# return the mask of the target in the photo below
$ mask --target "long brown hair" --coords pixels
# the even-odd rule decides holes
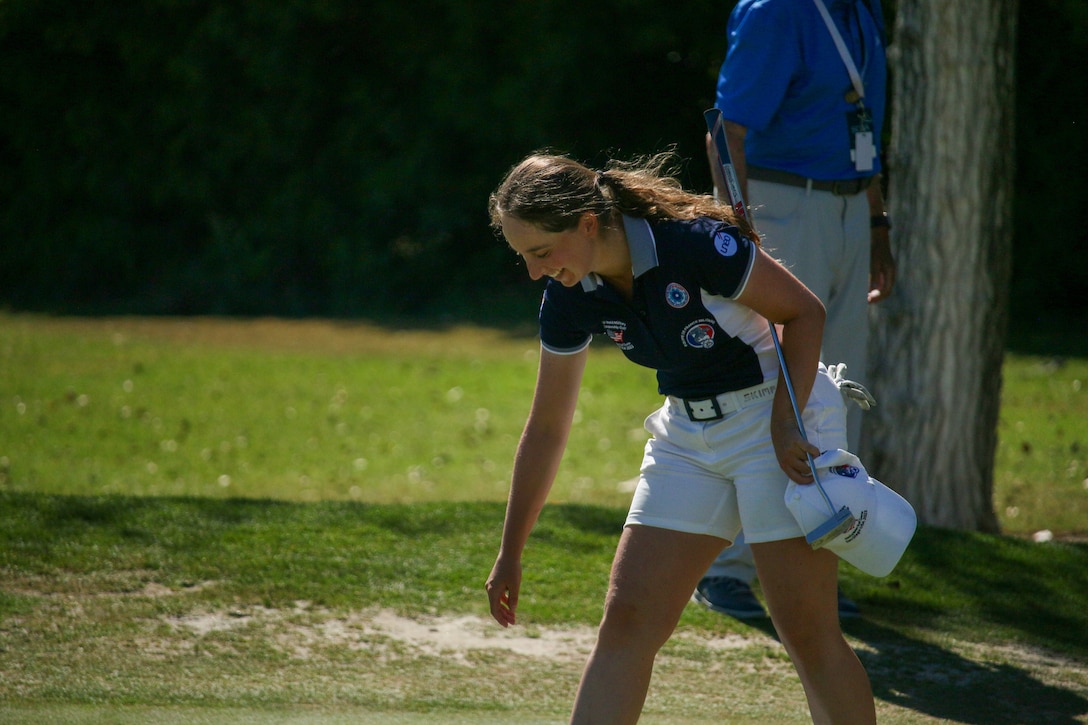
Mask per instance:
[[[593,213],[606,225],[615,210],[630,216],[655,220],[709,217],[737,225],[752,239],[758,239],[743,219],[738,219],[730,207],[717,201],[713,196],[685,191],[676,176],[678,156],[671,150],[627,161],[611,160],[603,171],[598,172],[564,155],[533,153],[511,168],[489,199],[490,222],[496,232],[501,232],[501,215],[507,214],[553,233],[574,228],[584,213]]]

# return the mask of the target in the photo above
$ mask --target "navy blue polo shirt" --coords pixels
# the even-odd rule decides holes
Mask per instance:
[[[756,246],[735,227],[715,219],[652,221],[624,216],[623,221],[632,258],[633,298],[630,302],[594,273],[571,288],[549,279],[540,311],[540,332],[543,348],[557,354],[573,354],[587,347],[594,334],[607,335],[631,361],[657,370],[659,393],[687,398],[701,398],[750,387],[778,377],[778,363],[766,320],[745,306],[733,301],[745,288],[755,258]]]

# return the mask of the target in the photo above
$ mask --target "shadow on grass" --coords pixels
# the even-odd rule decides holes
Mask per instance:
[[[1047,723],[1051,725],[1078,725],[1088,710],[1088,700],[1081,694],[1041,681],[1035,674],[1007,662],[978,662],[936,645],[907,636],[890,628],[863,621],[849,628],[851,634],[866,644],[858,654],[870,675],[875,696],[880,700],[951,722],[975,725],[1011,725],[1023,723]]]
[[[888,627],[864,619],[845,622],[843,628],[847,635],[864,643],[856,650],[870,678],[875,699],[947,722],[969,725],[1022,725],[1026,723],[1045,723],[1049,725],[1082,725],[1084,715],[1088,713],[1088,698],[1077,692],[1043,682],[1032,672],[1007,662],[985,662],[975,661],[943,647],[907,635]],[[778,638],[770,619],[746,622],[753,628],[773,638]]]
[[[1062,660],[1081,661],[1088,648],[1088,629],[1084,625],[1084,601],[1088,600],[1088,545],[1072,543],[1039,544],[1012,537],[921,526],[893,576],[875,580],[846,565],[840,574],[848,592],[859,599],[865,617],[844,622],[844,631],[864,644],[858,648],[879,700],[951,722],[978,725],[1045,723],[1052,725],[1083,723],[1088,711],[1088,696],[1046,677],[1048,667],[1057,674]],[[910,633],[931,632],[934,640],[962,642],[963,646],[943,646]],[[768,621],[755,627],[773,637],[775,632]],[[971,643],[978,642],[978,656],[974,656]]]
[[[903,585],[926,594],[928,598],[914,597],[911,603],[921,608],[903,613],[903,620],[915,626],[928,626],[934,617],[971,618],[989,622],[1060,650],[1088,652],[1088,628],[1084,627],[1084,602],[1088,600],[1088,578],[1081,573],[1088,570],[1088,544],[1057,542],[1039,544],[1012,537],[921,526],[904,559]]]
[[[141,525],[154,527],[153,533],[160,533],[164,522],[177,526],[191,524],[196,530],[219,529],[226,527],[259,524],[293,524],[340,526],[364,523],[407,537],[430,534],[435,536],[503,519],[500,504],[442,502],[425,505],[394,504],[382,505],[337,501],[304,504],[296,502],[254,498],[209,498],[178,496],[165,497],[112,495],[90,496],[11,494],[11,503],[34,513],[50,531],[72,535],[89,530],[137,533]]]
[[[614,538],[616,542],[622,532],[627,513],[625,509],[584,504],[560,504],[547,507],[540,520],[546,523],[559,522],[585,533],[596,534]]]
[[[1079,662],[1088,648],[1088,632],[1083,625],[1083,603],[1088,596],[1088,580],[1082,574],[1088,567],[1088,545],[1056,542],[1042,545],[1012,537],[921,526],[893,577],[877,581],[849,571],[851,583],[863,588],[867,618],[845,624],[844,629],[867,645],[859,654],[870,673],[877,698],[954,722],[977,724],[1047,723],[1053,725],[1080,723],[1088,712],[1088,700],[1083,693],[1041,680],[1039,673],[1052,665],[1051,649],[1056,656]],[[909,635],[911,630],[940,633],[962,642],[980,641],[979,652],[992,652],[978,661]],[[1018,659],[1038,659],[1038,671],[1017,664]]]

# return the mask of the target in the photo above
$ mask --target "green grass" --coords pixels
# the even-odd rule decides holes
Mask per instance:
[[[516,635],[485,624],[483,585],[497,546],[512,452],[531,397],[537,345],[531,337],[476,330],[390,330],[357,325],[271,321],[67,320],[0,315],[0,721],[17,723],[248,722],[456,724],[564,721],[585,654],[536,658],[517,649],[555,637],[592,637],[628,495],[618,484],[636,474],[643,441],[642,418],[657,402],[652,376],[605,348],[593,352],[572,444],[552,500],[530,542]],[[842,586],[861,603],[866,616],[844,627],[870,672],[884,723],[1088,723],[1088,542],[1088,492],[1085,465],[1088,359],[1013,355],[1007,358],[994,501],[1009,537],[921,528],[893,576],[878,581],[844,565]],[[717,722],[725,708],[733,723],[806,722],[803,698],[788,660],[765,625],[748,626],[691,605],[659,661],[644,723]],[[464,628],[478,638],[523,637],[513,651],[434,645],[443,627]],[[373,624],[381,612],[424,627],[422,641],[405,641]],[[1043,528],[1068,536],[1040,545],[1025,536]]]
[[[123,496],[80,497],[11,493],[0,496],[0,566],[5,586],[0,602],[0,701],[11,704],[279,708],[335,703],[368,711],[437,713],[531,711],[561,713],[569,704],[580,662],[553,663],[477,650],[460,659],[437,653],[414,655],[367,628],[353,613],[388,609],[409,618],[483,613],[482,583],[491,563],[503,507],[495,503],[364,504],[340,502],[307,503]],[[1033,544],[1019,539],[922,528],[894,575],[878,581],[844,566],[844,586],[861,601],[866,617],[846,627],[862,653],[882,701],[942,716],[990,711],[985,699],[959,704],[952,671],[971,677],[977,694],[1009,707],[1088,713],[1088,675],[1057,685],[1008,662],[971,659],[956,644],[987,642],[1036,650],[1058,662],[1087,652],[1088,544]],[[547,509],[527,554],[522,608],[522,629],[592,627],[597,621],[622,509],[564,504]],[[658,715],[676,706],[707,718],[720,701],[677,703],[686,681],[704,682],[707,666],[721,666],[721,656],[706,653],[702,640],[750,632],[748,627],[693,606],[684,615],[680,630],[697,636],[667,645],[659,668]],[[785,655],[767,640],[731,655],[726,661],[752,673],[731,686],[775,690],[774,708],[800,701]],[[217,626],[197,634],[184,623],[217,613]],[[345,634],[333,639],[310,636],[332,622]],[[1004,722],[996,708],[984,722]],[[502,666],[500,682],[484,673]],[[1011,687],[1026,698],[1009,697]]]
[[[532,337],[473,330],[392,330],[349,324],[211,320],[56,320],[35,316],[0,315],[0,485],[7,490],[70,494],[190,495],[223,498],[246,497],[301,501],[340,500],[391,502],[505,500],[514,447],[532,394],[538,346]],[[1005,532],[1026,535],[1045,528],[1061,534],[1088,530],[1088,357],[1060,358],[1010,353],[1006,359],[995,478],[995,508]],[[577,414],[574,434],[551,500],[624,507],[629,494],[618,484],[636,475],[645,436],[641,421],[660,401],[651,372],[628,363],[610,346],[594,350]]]
[[[31,615],[28,605],[45,598],[144,594],[152,584],[184,594],[191,600],[216,609],[242,602],[273,608],[292,608],[298,600],[333,609],[384,607],[405,615],[479,611],[483,581],[493,560],[502,516],[501,504],[464,503],[396,504],[316,503],[110,496],[93,498],[0,493],[0,564],[6,576],[0,611],[13,615]],[[1056,573],[1088,570],[1088,544],[1060,543],[1041,546],[1019,539],[923,527],[892,577],[874,580],[844,565],[844,581],[867,603],[868,620],[898,626],[938,629],[953,637],[969,637],[981,618],[1003,639],[1041,640],[1049,647],[1088,651],[1088,615],[1082,606],[1088,595],[1088,577],[1065,582]],[[597,624],[612,551],[623,519],[622,509],[560,504],[545,510],[526,557],[533,560],[522,605],[532,625]],[[703,626],[723,619],[695,609],[690,614]],[[1002,581],[1009,570],[1022,572],[1014,581]]]
[[[529,407],[539,347],[533,338],[476,333],[395,332],[368,327],[279,324],[265,334],[242,323],[214,322],[163,321],[135,327],[130,321],[61,322],[22,316],[0,318],[0,362],[6,378],[0,392],[0,481],[10,490],[73,494],[195,495],[217,497],[268,497],[287,500],[356,500],[374,502],[505,499],[513,449]],[[615,483],[636,476],[645,437],[641,422],[659,401],[651,372],[626,363],[604,348],[602,362],[584,389],[575,421],[580,445],[571,448],[555,500],[622,505],[627,496]]]
[[[1004,530],[1011,532],[1032,532],[1046,529],[1055,532],[1088,532],[1088,358],[1059,358],[1010,356],[1004,368],[1002,405],[998,430],[999,443],[995,461],[995,507]]]

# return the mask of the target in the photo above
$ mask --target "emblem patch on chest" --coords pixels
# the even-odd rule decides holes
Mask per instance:
[[[716,333],[713,320],[707,319],[701,319],[688,324],[684,329],[682,335],[683,344],[688,347],[708,349],[714,346],[714,338]]]
[[[625,350],[633,349],[634,345],[627,341],[625,337],[627,326],[625,322],[613,320],[606,320],[602,322],[605,333],[620,349]]]
[[[683,286],[677,283],[670,283],[665,290],[665,295],[667,303],[672,307],[678,309],[685,307],[690,302],[690,294]]]

